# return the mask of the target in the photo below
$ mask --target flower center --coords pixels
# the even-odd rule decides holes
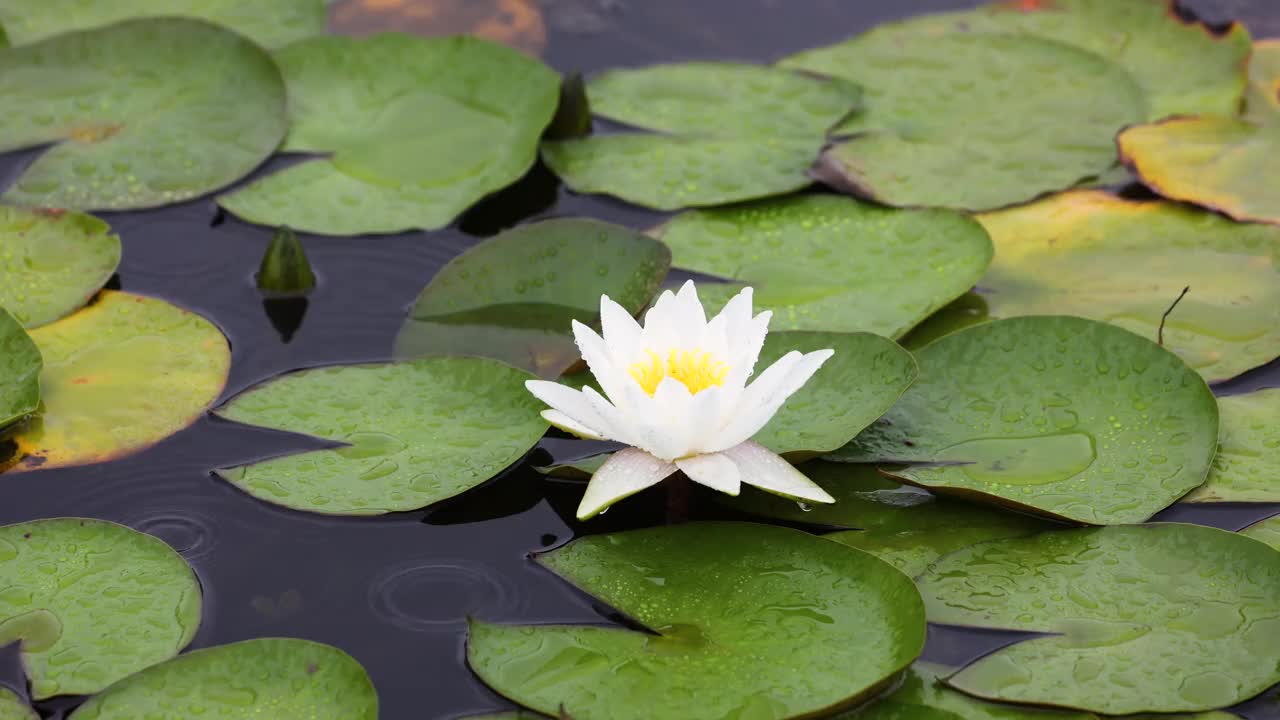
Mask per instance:
[[[728,365],[718,360],[709,352],[694,350],[671,350],[665,362],[653,350],[646,350],[647,359],[637,362],[630,366],[629,373],[649,396],[653,396],[663,379],[671,377],[683,384],[692,395],[710,387],[721,385],[729,369]]]

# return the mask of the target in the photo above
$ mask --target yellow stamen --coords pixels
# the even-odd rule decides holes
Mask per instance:
[[[661,382],[668,377],[673,378],[685,385],[691,394],[695,394],[710,387],[721,385],[729,369],[726,364],[718,360],[709,352],[693,350],[671,350],[665,364],[653,350],[646,350],[647,359],[632,364],[628,372],[648,395],[653,396]]]

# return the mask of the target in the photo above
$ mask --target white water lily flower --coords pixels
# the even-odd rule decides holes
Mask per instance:
[[[799,390],[834,352],[828,349],[804,354],[793,350],[761,373],[748,385],[768,330],[770,311],[752,317],[752,289],[746,288],[728,302],[720,314],[708,321],[691,280],[676,293],[665,291],[646,315],[643,328],[621,305],[601,296],[602,337],[577,320],[572,325],[578,347],[605,395],[588,386],[579,391],[552,381],[527,381],[528,390],[552,408],[541,413],[552,425],[584,438],[616,441],[631,446],[612,455],[593,476],[576,514],[581,519],[592,517],[614,503],[655,484],[679,470],[698,483],[735,496],[743,482],[799,501],[831,503],[834,499],[778,455],[752,440],[792,394]]]

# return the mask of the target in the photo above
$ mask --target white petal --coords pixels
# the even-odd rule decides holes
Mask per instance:
[[[707,323],[704,309],[698,297],[695,284],[692,280],[687,280],[676,294],[676,309],[678,313],[678,325],[682,343],[688,347],[695,347],[701,344]]]
[[[748,440],[722,453],[734,462],[740,472],[741,482],[760,488],[771,493],[797,500],[822,503],[835,503],[833,497],[778,455],[759,444]]]
[[[680,346],[679,327],[679,304],[674,293],[668,290],[663,292],[645,315],[641,342],[643,347],[658,353],[664,361],[667,351]]]
[[[768,325],[773,314],[769,311],[765,311],[745,323],[741,332],[736,336],[730,336],[729,341],[730,372],[726,375],[724,386],[734,388],[742,388],[753,373],[768,332]]]
[[[601,295],[600,313],[603,342],[615,364],[625,367],[633,358],[641,353],[641,328],[639,324],[626,309],[606,296]]]
[[[584,324],[574,320],[571,325],[577,346],[580,352],[600,386],[613,403],[619,404],[624,396],[622,384],[635,382],[627,373],[626,368],[618,365],[603,338],[596,334],[594,330]]]
[[[693,456],[675,461],[676,466],[695,482],[724,493],[735,496],[740,493],[741,481],[739,468],[731,459],[722,454],[704,454]]]
[[[574,425],[590,430],[592,434],[605,439],[611,439],[626,442],[623,438],[616,437],[614,423],[595,406],[587,394],[556,382],[537,380],[530,380],[525,383],[527,389],[537,398],[568,418]],[[547,418],[549,422],[557,423]]]
[[[719,321],[725,323],[726,331],[730,337],[735,337],[744,333],[748,324],[752,319],[751,314],[752,309],[753,291],[752,287],[744,287],[732,298],[728,301],[717,316],[711,322]]]
[[[786,400],[803,386],[835,351],[827,349],[812,352],[802,355],[793,351],[769,368],[745,390],[734,411],[737,415],[724,429],[713,446],[717,450],[748,440],[768,423]],[[785,362],[790,361],[783,371],[774,371]],[[798,360],[788,360],[798,356]]]
[[[674,464],[662,461],[637,448],[626,448],[613,454],[596,472],[590,481],[577,511],[577,517],[581,520],[589,519],[614,503],[654,485],[666,478],[678,469]]]
[[[693,395],[689,403],[687,425],[689,432],[688,446],[691,451],[700,453],[704,452],[704,446],[713,441],[719,434],[723,422],[722,415],[723,399],[725,395],[725,388],[713,386]]]
[[[592,440],[608,440],[602,434],[579,423],[560,411],[552,409],[542,411],[541,416],[553,426],[582,438]]]

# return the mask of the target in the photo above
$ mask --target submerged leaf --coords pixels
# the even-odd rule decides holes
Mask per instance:
[[[475,355],[495,358],[547,378],[555,378],[581,360],[570,328],[573,319],[597,327],[601,295],[607,295],[634,315],[651,301],[670,267],[670,251],[661,243],[627,228],[587,219],[556,219],[521,226],[479,243],[444,265],[419,296],[396,340],[396,357],[409,358],[436,355]]]
[[[1204,482],[1217,447],[1218,404],[1202,379],[1174,354],[1119,327],[1062,315],[1004,319],[945,336],[916,353],[921,375],[895,407],[848,446],[829,456],[846,462],[925,463],[891,471],[892,476],[925,487],[1083,523],[1106,524],[1142,522]]]
[[[6,97],[7,111],[0,116],[0,152],[56,143],[33,162],[3,195],[4,201],[25,206],[83,209],[128,209],[152,207],[182,201],[216,190],[247,175],[275,150],[286,131],[285,90],[279,71],[265,50],[233,32],[196,19],[161,18],[132,21],[53,37],[0,53],[0,96]]]
[[[230,349],[224,335],[207,319],[158,299],[106,290],[95,304],[30,334],[44,357],[42,413],[31,419],[15,438],[22,461],[9,472],[101,462],[138,452],[183,429],[199,418],[221,393],[230,369]]]
[[[70,720],[132,720],[145,717],[188,718],[201,717],[210,720],[238,720],[251,717],[304,718],[311,720],[376,720],[378,714],[377,693],[365,670],[356,660],[338,648],[306,640],[290,638],[259,638],[190,652],[126,678],[86,702],[70,715]]]
[[[35,412],[39,406],[41,393],[40,378],[43,362],[39,349],[16,319],[0,306],[0,429]]]
[[[472,621],[468,642],[468,661],[477,674],[500,693],[540,712],[577,718],[607,717],[619,720],[677,717],[695,720],[731,717],[790,717],[827,712],[871,696],[919,654],[924,641],[924,615],[915,589],[905,576],[870,556],[794,530],[746,523],[690,523],[586,538],[537,559],[565,579],[650,629],[651,633],[611,627],[548,625],[514,626]]]
[[[219,198],[221,206],[250,222],[289,226],[302,231],[332,235],[351,235],[442,228],[473,203],[519,179],[534,164],[538,140],[557,108],[559,77],[543,64],[507,47],[470,37],[420,39],[400,34],[383,34],[368,38],[318,37],[290,45],[276,54],[289,88],[292,123],[284,151],[331,154],[306,160]]]
[[[1153,525],[1053,531],[1027,538],[1000,540],[974,545],[942,558],[918,580],[932,623],[1055,634],[1020,642],[982,657],[945,681],[971,695],[1002,701],[1054,705],[1111,714],[1202,711],[1227,706],[1253,697],[1280,679],[1280,645],[1274,641],[1280,628],[1280,553],[1250,538],[1204,526],[1164,523]]]
[[[28,328],[34,328],[56,320],[83,306],[109,279],[115,271],[121,258],[121,242],[105,222],[91,216],[73,212],[36,211],[0,206],[0,306],[6,309]]]
[[[1142,91],[1123,69],[1087,51],[1028,35],[958,34],[904,38],[895,25],[881,27],[837,45],[804,52],[783,60],[784,66],[841,76],[866,87],[866,107],[840,126],[838,133],[853,135],[827,149],[814,169],[815,178],[840,189],[893,206],[937,206],[971,210],[986,209],[1022,202],[1048,192],[1065,189],[1108,170],[1115,162],[1114,134],[1121,128],[1146,117]]]
[[[340,445],[336,448],[306,452],[218,471],[218,475],[259,499],[287,507],[325,514],[370,515],[418,509],[462,493],[491,479],[523,456],[546,432],[548,425],[538,414],[543,406],[523,387],[531,375],[493,360],[463,357],[426,359],[394,364],[339,366],[306,370],[273,379],[240,395],[216,411],[221,417],[242,423],[315,436]]]
[[[193,639],[201,618],[201,589],[195,575],[185,561],[160,539],[100,519],[54,518],[0,527],[0,563],[10,587],[0,595],[0,647],[21,640],[22,659],[34,699],[94,693],[152,664],[174,656]]]

